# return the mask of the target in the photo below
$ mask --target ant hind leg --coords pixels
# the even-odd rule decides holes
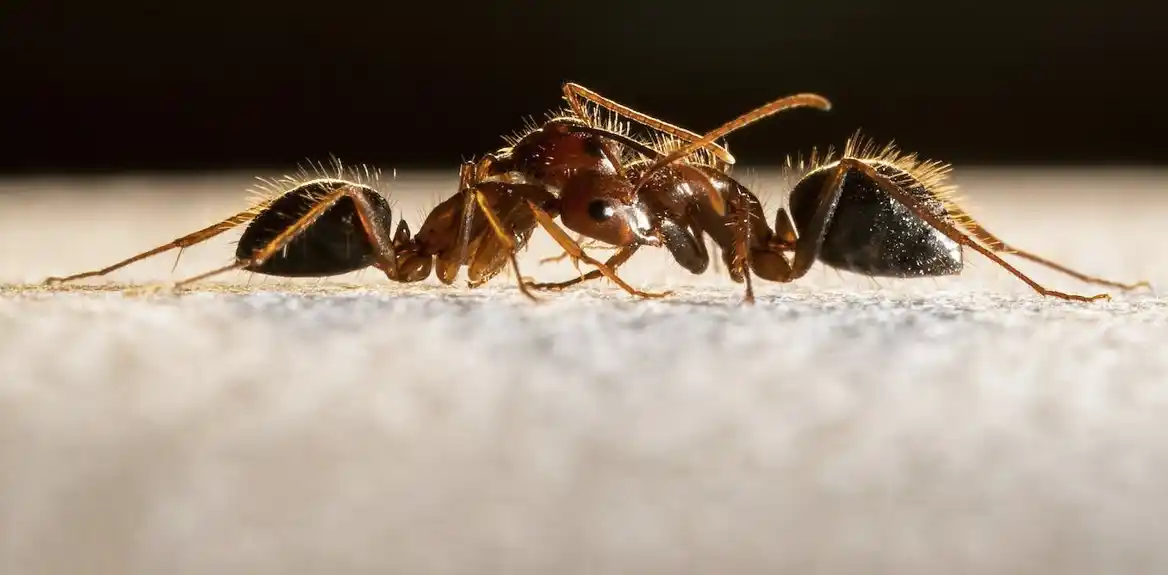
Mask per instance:
[[[232,229],[244,224],[253,219],[258,211],[255,207],[237,214],[210,226],[183,236],[165,244],[97,270],[88,271],[63,277],[50,277],[43,281],[44,285],[56,286],[63,283],[91,277],[101,277],[134,263],[174,249],[180,249],[180,255],[184,249],[209,240]],[[178,261],[176,257],[176,267]]]
[[[906,207],[919,217],[954,241],[975,250],[1025,283],[1041,295],[1072,301],[1088,302],[1110,298],[1110,294],[1098,294],[1091,296],[1064,293],[1046,288],[998,256],[993,248],[987,248],[964,233],[955,225],[945,221],[929,212],[909,193],[867,163],[851,158],[843,158],[838,165],[840,170],[853,169],[864,174],[878,184],[883,191]]]
[[[1086,283],[1107,286],[1126,291],[1152,287],[1148,281],[1140,281],[1133,283],[1123,283],[1093,276],[1074,270],[1031,252],[1018,249],[1005,243],[986,229],[961,208],[950,202],[947,207],[952,214],[957,218],[961,225],[980,241],[987,245],[990,249],[998,253],[1014,255],[1018,257],[1038,264],[1075,278]]]
[[[344,186],[324,196],[296,221],[248,258],[239,258],[233,263],[174,283],[172,289],[177,290],[182,289],[196,282],[231,271],[257,267],[282,250],[314,224],[321,216],[345,197],[352,199],[363,230],[375,250],[376,256],[376,266],[390,273],[397,274],[396,256],[392,238],[383,230],[375,224],[374,209],[360,189],[349,186]]]

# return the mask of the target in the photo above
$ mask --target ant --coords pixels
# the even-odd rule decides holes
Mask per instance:
[[[759,199],[721,167],[696,161],[678,164],[672,161],[757,120],[767,106],[753,111],[649,164],[632,177],[636,184],[609,178],[591,187],[596,201],[618,199],[624,203],[651,206],[649,217],[659,225],[690,229],[689,236],[666,236],[664,242],[680,265],[700,274],[708,260],[703,244],[693,239],[707,233],[721,250],[733,281],[745,284],[745,303],[755,301],[751,273],[766,280],[787,283],[803,277],[816,260],[837,269],[879,277],[913,278],[958,275],[964,267],[964,246],[973,249],[1014,275],[1043,296],[1085,302],[1111,298],[1107,293],[1089,296],[1054,291],[1044,287],[998,256],[1011,254],[1090,283],[1128,290],[1151,286],[1147,281],[1126,284],[1087,275],[1003,242],[965,212],[952,198],[956,188],[947,181],[952,166],[902,153],[892,143],[880,149],[855,133],[838,159],[829,151],[822,160],[813,153],[809,163],[799,165],[803,173],[790,192],[787,207],[777,210],[774,229],[767,225]],[[561,289],[601,276],[591,272],[560,283],[531,284],[538,289]],[[585,236],[596,238],[599,219],[576,227]],[[722,210],[708,200],[711,193],[721,196]],[[615,208],[605,213],[616,217],[628,213]],[[613,269],[620,263],[609,261]]]
[[[443,284],[452,284],[460,268],[467,266],[469,287],[482,285],[511,263],[523,295],[534,299],[519,271],[515,253],[525,246],[536,226],[542,226],[574,260],[584,261],[632,295],[651,299],[669,294],[638,291],[619,278],[610,266],[593,259],[553,221],[558,215],[568,226],[603,215],[616,225],[589,228],[597,239],[615,245],[660,245],[659,232],[645,216],[644,206],[617,208],[598,200],[592,187],[597,177],[627,180],[624,164],[630,152],[660,158],[660,152],[623,132],[618,122],[610,126],[596,126],[581,100],[621,113],[668,137],[690,142],[703,140],[696,134],[624,107],[570,82],[562,87],[571,109],[477,161],[465,161],[460,168],[458,192],[431,210],[415,236],[403,219],[393,230],[393,212],[387,200],[368,179],[376,179],[366,171],[364,179],[349,175],[337,161],[337,177],[291,178],[266,182],[264,197],[250,208],[217,223],[101,269],[44,280],[49,285],[108,274],[140,260],[177,248],[181,251],[245,224],[232,264],[173,283],[172,289],[180,289],[200,280],[238,269],[278,277],[326,277],[374,267],[396,282],[420,282],[434,273]],[[707,152],[715,165],[728,166],[735,161],[728,151],[711,139],[689,150]],[[800,102],[780,99],[772,113]],[[485,215],[485,222],[474,217],[479,210]]]

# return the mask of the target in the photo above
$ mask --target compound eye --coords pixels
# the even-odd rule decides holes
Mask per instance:
[[[602,199],[597,199],[590,201],[587,207],[587,211],[590,218],[597,222],[604,222],[608,220],[614,215],[615,211],[614,206],[608,200]]]

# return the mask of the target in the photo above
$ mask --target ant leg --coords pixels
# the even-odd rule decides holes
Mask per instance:
[[[181,237],[163,245],[131,257],[98,270],[89,271],[64,277],[51,277],[44,280],[44,285],[58,285],[62,283],[79,279],[104,276],[131,264],[156,255],[175,249],[184,249],[206,241],[243,224],[253,219],[259,211],[256,206],[208,227]]]
[[[748,209],[736,209],[738,212],[734,227],[734,242],[735,250],[733,265],[743,277],[745,290],[743,303],[751,304],[755,303],[751,270],[754,264],[751,255],[750,213]],[[736,201],[734,208],[738,208]]]
[[[831,171],[830,176],[824,183],[817,197],[817,204],[807,227],[796,232],[790,216],[784,208],[780,208],[776,218],[777,233],[764,248],[751,250],[750,268],[760,277],[772,281],[788,283],[803,277],[810,269],[818,258],[821,247],[843,190],[844,178],[848,172],[849,164],[844,160]],[[739,255],[749,249],[748,245],[735,247]],[[789,260],[784,251],[793,249],[793,260]],[[749,220],[737,222],[743,226],[749,226]],[[796,236],[792,247],[789,236]],[[745,278],[749,282],[749,274],[744,273]]]
[[[1088,302],[1103,299],[1111,299],[1109,294],[1100,294],[1088,296],[1065,293],[1047,289],[1001,258],[990,249],[978,243],[971,237],[963,233],[953,224],[946,222],[924,209],[914,197],[868,164],[852,158],[845,158],[839,162],[838,171],[853,169],[861,172],[878,183],[882,190],[907,207],[916,215],[957,243],[970,247],[1006,270],[1043,296],[1049,296],[1067,300]]]
[[[629,118],[650,128],[687,142],[692,142],[702,139],[700,135],[640,112],[614,101],[578,84],[569,82],[564,84],[563,89],[564,95],[576,115],[582,119],[588,120],[588,116],[580,101],[581,98],[606,109],[616,114]],[[719,166],[720,171],[735,164],[736,160],[724,146],[712,142],[705,147],[725,166]]]
[[[621,249],[617,247],[605,244],[592,240],[587,239],[583,234],[576,234],[575,241],[583,247],[594,249],[604,250]],[[579,260],[575,258],[571,258],[571,254],[565,251],[558,255],[539,259],[539,264],[553,263],[561,261],[565,259],[570,259],[575,270],[579,273]]]
[[[1014,255],[1068,275],[1086,283],[1109,286],[1127,291],[1142,287],[1151,288],[1149,281],[1141,281],[1129,284],[1122,283],[1088,275],[1066,267],[1036,254],[1015,248],[1002,241],[987,230],[960,207],[948,201],[947,207],[960,225],[995,252]]]
[[[660,298],[672,294],[671,290],[659,293],[639,291],[633,288],[620,278],[616,274],[610,267],[586,254],[578,244],[552,219],[550,215],[533,202],[528,200],[530,206],[537,221],[553,238],[559,244],[574,257],[594,267],[610,280],[632,295],[644,298]]]
[[[460,247],[459,264],[466,262],[469,254],[469,235],[472,228],[474,212],[472,206],[474,201],[473,195],[468,193],[463,206],[463,220],[456,239]],[[470,162],[464,162],[460,168],[459,176],[458,193],[462,193],[470,188],[476,176],[477,165]]]
[[[471,193],[484,214],[499,240],[506,246],[511,264],[521,293],[532,301],[538,300],[528,289],[526,283],[521,275],[517,259],[515,254],[517,247],[515,240],[507,233],[495,212],[490,206],[487,198],[481,188],[482,184],[472,186]]]
[[[731,269],[739,269],[746,287],[746,303],[752,301],[751,273],[766,280],[784,283],[795,281],[805,275],[816,261],[828,227],[842,192],[843,177],[847,170],[836,168],[831,174],[818,195],[818,204],[808,227],[800,232],[793,245],[780,237],[772,237],[761,246],[752,247],[750,242],[752,229],[750,218],[753,217],[750,210],[742,208],[738,201],[733,202],[734,209],[742,214],[731,223],[735,228],[733,249],[734,257],[730,264]],[[779,218],[789,219],[784,209],[780,207]],[[789,259],[785,252],[794,249],[793,260]]]
[[[570,254],[565,251],[556,256],[544,257],[537,262],[541,264],[555,263],[570,258]],[[578,270],[578,260],[572,259],[573,266]],[[577,243],[581,243],[582,239],[582,235],[578,234],[576,239]]]
[[[377,225],[372,206],[358,189],[344,186],[326,195],[295,222],[260,249],[255,251],[250,258],[240,258],[233,263],[211,271],[176,282],[173,287],[177,290],[199,281],[227,272],[261,265],[271,257],[282,250],[297,237],[310,227],[328,210],[344,197],[350,197],[353,201],[363,230],[375,249],[377,268],[397,274],[396,255],[392,239],[385,229]]]
[[[602,278],[605,275],[598,269],[594,269],[575,278],[561,282],[543,283],[528,283],[528,287],[540,290],[560,290],[589,281]],[[617,268],[628,260],[638,250],[640,246],[636,244],[619,248],[617,253],[604,262],[604,265],[608,267],[615,272]]]
[[[570,253],[564,250],[562,253],[556,256],[542,258],[539,262],[540,264],[553,263],[561,261],[570,258]],[[579,244],[583,244],[586,239],[583,234],[577,233],[574,241]],[[574,268],[579,272],[578,260],[572,257],[572,263]]]

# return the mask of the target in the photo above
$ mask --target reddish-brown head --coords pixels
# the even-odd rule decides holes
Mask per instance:
[[[655,233],[651,213],[632,195],[633,183],[616,175],[593,171],[580,171],[569,178],[561,190],[560,199],[560,219],[566,227],[587,237],[615,246],[644,245],[660,245],[660,241]]]

